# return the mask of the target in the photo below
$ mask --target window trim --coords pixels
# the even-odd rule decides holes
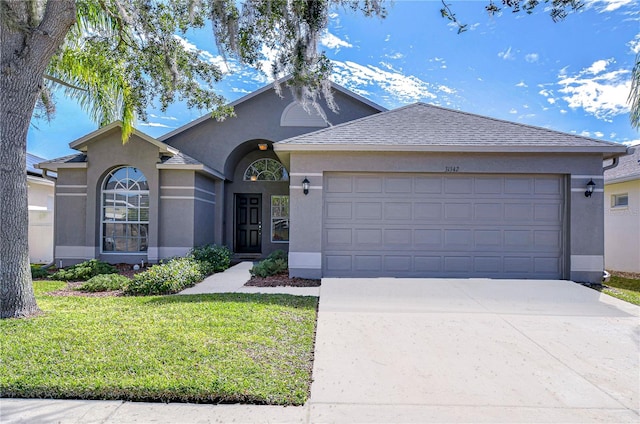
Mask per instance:
[[[611,208],[614,209],[624,209],[629,207],[629,198],[628,193],[619,193],[617,194],[612,194],[611,197]],[[621,204],[620,205],[619,200],[623,198],[626,198],[626,202],[625,204]]]
[[[274,206],[273,201],[275,197],[283,198],[285,197],[289,199],[288,204],[288,213],[286,219],[290,226],[290,196],[287,194],[275,194],[270,196],[270,242],[280,244],[288,244],[290,241],[290,231],[289,234],[289,238],[286,240],[274,240],[273,235],[274,237],[274,219],[273,210]],[[274,217],[277,219],[283,219],[283,217]]]
[[[100,254],[109,255],[148,256],[149,230],[150,220],[142,221],[139,219],[136,221],[107,221],[104,216],[105,204],[104,194],[115,193],[127,194],[147,195],[149,198],[149,190],[134,190],[112,189],[105,189],[106,184],[115,173],[122,169],[130,168],[135,169],[135,167],[126,165],[114,168],[105,176],[101,185],[99,196],[100,196],[100,207],[99,211],[100,217],[99,222],[100,220]],[[136,224],[147,224],[147,250],[143,251],[110,251],[104,249],[104,234],[105,224],[109,223]],[[148,182],[146,175],[140,171],[140,172],[144,177],[144,181]],[[138,218],[140,218],[140,206],[138,203]],[[150,205],[146,208],[150,210]]]

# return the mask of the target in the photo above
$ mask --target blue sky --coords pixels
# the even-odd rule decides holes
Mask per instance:
[[[387,19],[368,18],[342,9],[333,10],[328,31],[322,37],[320,46],[334,63],[333,81],[389,109],[419,101],[507,120],[615,142],[634,144],[640,141],[640,133],[630,127],[627,99],[635,56],[640,50],[640,3],[636,0],[585,0],[585,8],[559,23],[554,23],[541,6],[534,15],[516,14],[506,11],[492,18],[483,10],[488,1],[449,1],[459,20],[469,25],[469,30],[462,34],[439,14],[440,1],[400,1],[388,4]],[[68,143],[98,128],[79,107],[59,94],[55,119],[34,121],[28,136],[28,151],[48,159],[72,153]],[[217,53],[210,31],[204,30],[182,37],[185,43],[203,51],[202,56],[223,66],[230,72],[216,89],[228,99],[232,101],[271,82],[264,74],[229,61],[225,64]],[[203,115],[207,111],[191,110],[177,102],[164,113],[151,109],[148,122],[138,122],[136,128],[156,138]],[[265,62],[271,53],[264,50]]]

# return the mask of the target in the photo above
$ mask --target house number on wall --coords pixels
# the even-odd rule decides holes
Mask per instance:
[[[459,166],[445,166],[445,172],[448,173],[454,173],[459,172]]]

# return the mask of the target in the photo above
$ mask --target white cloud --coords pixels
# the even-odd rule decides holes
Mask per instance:
[[[592,134],[588,131],[584,130],[578,135],[585,137],[590,137],[591,135]]]
[[[162,119],[167,120],[175,121],[179,120],[175,117],[173,116],[168,116],[152,114],[147,115],[152,118]]]
[[[516,114],[519,112],[515,109],[512,109],[508,112],[511,114]]]
[[[186,39],[177,35],[174,35],[174,38],[180,42],[184,47],[187,51],[198,52],[201,59],[217,66],[218,66],[223,73],[230,73],[239,71],[241,68],[235,61],[231,60],[226,60],[223,56],[219,55],[215,56],[209,52],[204,50],[199,49],[197,46]]]
[[[637,34],[634,39],[634,40],[629,41],[627,44],[632,52],[636,54],[640,53],[640,34]]]
[[[438,90],[448,94],[452,94],[456,93],[456,90],[453,89],[444,85],[439,85],[437,88]]]
[[[321,44],[328,48],[338,50],[341,48],[350,48],[354,46],[346,41],[341,39],[327,31],[325,31],[319,40]]]
[[[560,112],[561,114],[565,114],[569,112],[568,111],[564,109],[561,109]]]
[[[335,82],[359,94],[370,94],[366,91],[369,87],[374,88],[380,88],[401,103],[405,103],[414,102],[423,99],[435,99],[436,95],[431,92],[432,88],[428,83],[414,76],[406,76],[387,65],[387,70],[371,65],[362,65],[349,61],[344,62],[333,61],[334,71],[332,78]]]
[[[391,59],[395,60],[404,58],[404,54],[400,53],[401,52],[397,52],[393,54],[385,54],[385,57]]]
[[[506,50],[498,53],[498,57],[502,58],[504,60],[513,60],[515,59],[515,55],[512,52],[512,47],[510,47]]]
[[[616,10],[622,7],[633,3],[636,0],[587,0],[586,4],[590,7],[595,7],[601,12],[611,12]]]
[[[640,146],[640,139],[636,139],[638,140],[631,140],[622,142],[623,145],[628,146]]]
[[[605,134],[599,131],[595,131],[593,134],[597,137],[602,138],[604,135]]]
[[[389,34],[387,34],[384,40],[386,42],[390,41],[391,37],[391,35]]]
[[[514,86],[519,87],[527,88],[528,86],[524,81],[520,81],[519,83]]]
[[[605,70],[608,65],[613,62],[613,59],[610,59],[606,60],[599,60],[595,62],[588,68],[584,69],[581,73],[581,75],[587,74],[591,74],[595,75]]]
[[[138,124],[140,126],[152,127],[167,128],[176,128],[162,123],[152,122],[143,122]]]
[[[610,122],[614,116],[628,112],[627,97],[630,89],[629,70],[623,69],[607,71],[607,67],[614,62],[612,59],[596,61],[589,67],[582,70],[574,75],[559,75],[558,85],[562,87],[558,91],[564,94],[563,98],[571,109],[581,108],[598,119]]]
[[[553,95],[553,91],[551,90],[543,89],[539,91],[539,94],[545,97],[549,97]]]
[[[547,102],[550,104],[552,104],[552,105],[556,103],[556,99],[554,98],[547,98]]]
[[[530,63],[533,63],[538,62],[539,58],[539,54],[537,53],[530,53],[525,56],[525,60]]]

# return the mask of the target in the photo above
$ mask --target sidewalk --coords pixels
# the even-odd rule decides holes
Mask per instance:
[[[192,294],[225,293],[251,293],[274,294],[286,294],[304,296],[314,296],[318,297],[320,293],[320,287],[253,287],[244,285],[251,277],[249,270],[253,267],[253,262],[242,262],[222,272],[214,274],[206,278],[200,283],[192,287],[186,289],[178,293],[179,295]]]
[[[308,422],[308,406],[294,407],[232,404],[222,405],[175,403],[157,403],[87,400],[16,399],[1,398],[0,403],[0,423],[5,424],[86,424],[90,423],[113,424],[146,423],[190,423],[303,423]]]

